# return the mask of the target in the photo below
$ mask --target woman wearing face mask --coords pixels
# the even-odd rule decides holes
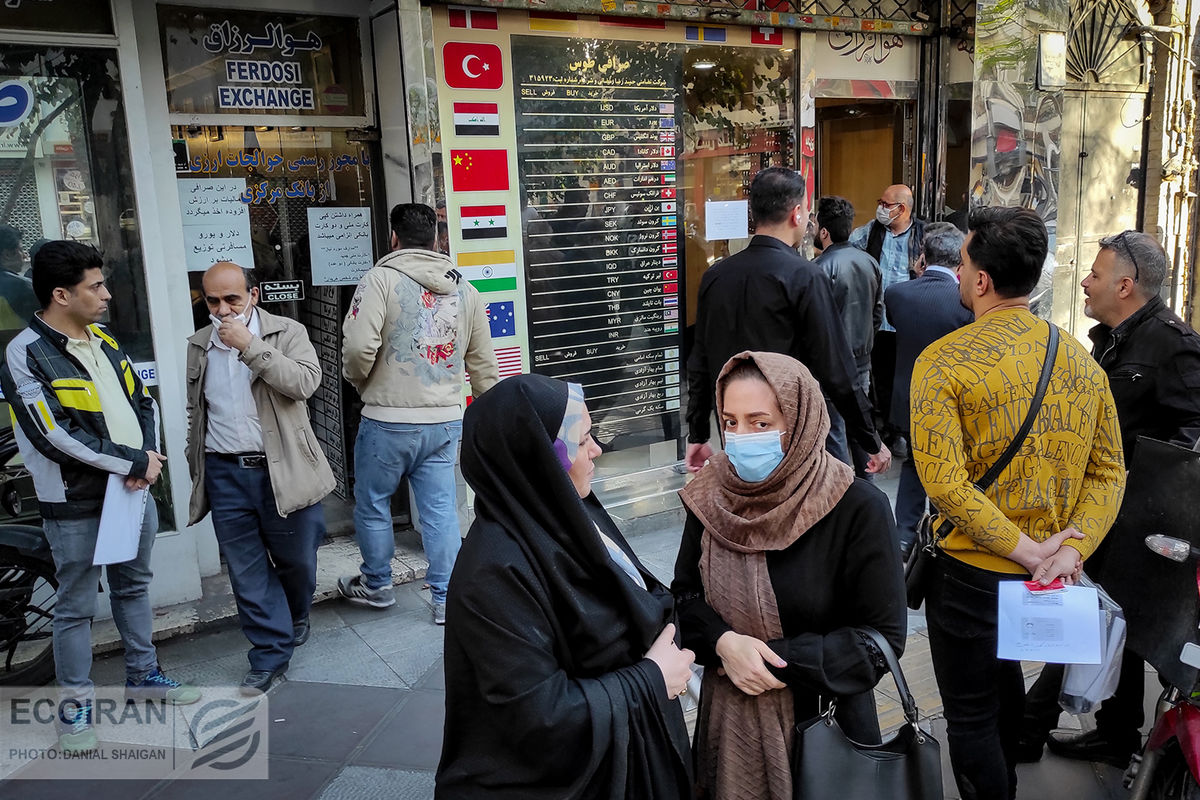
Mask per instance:
[[[792,800],[789,758],[795,724],[811,719],[837,698],[836,718],[848,737],[861,742],[879,742],[880,734],[871,690],[887,670],[881,655],[856,628],[866,625],[879,631],[900,654],[907,630],[900,562],[892,540],[894,524],[887,497],[871,484],[854,478],[852,470],[823,450],[830,419],[818,384],[801,362],[781,354],[744,352],[727,361],[717,381],[717,407],[726,452],[715,455],[681,494],[688,513],[672,589],[676,596],[683,639],[705,669],[694,748],[700,796],[725,800],[764,798]]]
[[[640,563],[591,491],[592,461],[601,452],[590,435],[590,419],[580,387],[534,374],[505,378],[469,406],[464,417],[462,472],[476,494],[476,519],[465,540],[450,581],[445,640],[446,714],[443,750],[436,780],[436,798],[613,798],[680,800],[691,797],[690,755],[679,697],[685,691],[694,655],[676,646],[672,595]]]

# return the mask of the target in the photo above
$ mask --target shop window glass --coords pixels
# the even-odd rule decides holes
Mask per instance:
[[[388,247],[387,219],[373,179],[380,158],[377,144],[344,129],[260,126],[174,126],[172,130],[194,324],[197,329],[210,323],[201,283],[203,272],[217,260],[229,260],[254,270],[260,282],[260,305],[269,312],[299,320],[307,327],[323,369],[322,385],[309,401],[312,423],[338,481],[334,493],[325,503],[327,518],[332,525],[349,524],[353,510],[349,498],[351,450],[361,406],[357,393],[341,379],[341,325],[358,279]],[[222,207],[219,224],[209,224],[217,208]],[[329,226],[338,226],[329,247]]]
[[[37,307],[28,278],[30,250],[43,240],[69,239],[93,245],[103,252],[107,285],[113,296],[105,321],[137,365],[144,379],[153,384],[154,360],[143,255],[136,206],[124,104],[116,51],[109,49],[0,45],[0,152],[0,326],[0,346],[4,346],[19,332]],[[15,489],[22,501],[23,517],[36,516],[36,498],[14,448],[6,444],[12,435],[9,429],[0,431],[0,458],[7,458],[0,467],[0,505],[11,512],[10,489]],[[155,486],[163,529],[175,527],[167,478]],[[10,426],[10,414],[2,413],[0,425]]]

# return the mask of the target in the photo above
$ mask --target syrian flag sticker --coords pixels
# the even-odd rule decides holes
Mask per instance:
[[[508,237],[506,207],[502,205],[493,206],[462,206],[461,211],[461,220],[460,224],[461,238],[465,240],[495,239]]]
[[[484,103],[454,102],[453,107],[453,121],[455,134],[459,136],[498,136],[500,132],[500,121],[498,103]]]

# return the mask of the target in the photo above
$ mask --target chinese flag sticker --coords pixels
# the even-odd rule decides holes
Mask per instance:
[[[474,149],[470,150],[450,150],[451,176],[452,191],[507,191],[509,187],[508,152],[501,149]]]
[[[442,47],[444,77],[448,86],[461,89],[499,89],[503,83],[503,73],[501,51],[497,45],[485,43],[449,42]]]

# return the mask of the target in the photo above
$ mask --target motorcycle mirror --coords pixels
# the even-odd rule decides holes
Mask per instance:
[[[1181,563],[1187,560],[1192,553],[1192,548],[1189,542],[1176,538],[1159,534],[1153,534],[1145,537],[1145,544],[1153,552]]]

